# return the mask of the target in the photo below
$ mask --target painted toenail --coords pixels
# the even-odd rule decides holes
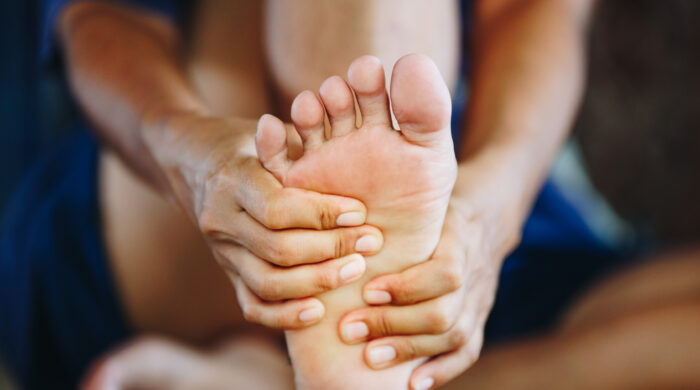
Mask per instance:
[[[344,282],[348,282],[357,278],[363,274],[366,268],[364,258],[358,254],[353,255],[356,259],[342,267],[339,273],[340,278]]]
[[[374,252],[378,250],[380,245],[379,240],[375,237],[370,235],[366,235],[361,237],[356,241],[355,250],[359,252]]]
[[[299,315],[299,320],[304,323],[312,323],[317,321],[322,318],[323,314],[323,309],[319,307],[312,307],[314,308],[309,308],[302,311]]]
[[[338,216],[336,222],[338,226],[356,226],[361,225],[365,222],[365,217],[363,213],[359,212],[348,212],[342,214]]]
[[[342,326],[342,337],[345,342],[356,342],[361,340],[369,334],[368,326],[363,322],[352,322],[346,324]]]
[[[369,358],[370,362],[376,365],[388,362],[395,359],[397,355],[396,351],[393,347],[389,346],[381,346],[373,348],[369,351]]]
[[[365,302],[372,304],[383,304],[390,303],[392,299],[391,295],[387,291],[373,290],[366,290],[363,295]]]
[[[422,379],[415,382],[413,388],[414,386],[414,390],[428,390],[434,385],[434,381],[432,377],[427,377]]]

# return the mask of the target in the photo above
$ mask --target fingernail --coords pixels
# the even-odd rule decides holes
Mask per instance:
[[[382,346],[373,348],[369,352],[369,359],[371,363],[376,364],[380,364],[388,362],[395,359],[397,355],[396,351],[393,347],[389,346]]]
[[[309,308],[304,310],[299,313],[299,320],[304,323],[312,323],[317,321],[322,318],[323,314],[322,308],[318,307]]]
[[[374,252],[378,250],[380,245],[379,240],[374,236],[370,235],[366,235],[361,237],[356,241],[355,250],[358,252]]]
[[[434,384],[434,381],[432,377],[427,377],[417,381],[416,382],[413,387],[414,387],[414,390],[427,390],[431,388]]]
[[[342,267],[339,273],[340,278],[344,282],[348,282],[353,280],[359,277],[364,273],[366,268],[364,258],[358,254],[352,255],[357,258],[349,263]]]
[[[369,304],[383,304],[390,303],[392,299],[391,295],[387,291],[373,290],[366,290],[363,295],[365,302]]]
[[[363,322],[351,322],[343,325],[342,330],[342,337],[345,342],[352,342],[359,341],[368,335],[369,331],[367,325]]]
[[[365,220],[364,214],[360,212],[348,212],[339,215],[336,220],[336,224],[339,226],[355,226],[362,225]]]

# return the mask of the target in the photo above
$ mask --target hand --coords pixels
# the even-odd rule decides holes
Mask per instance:
[[[387,368],[402,362],[422,357],[434,357],[414,370],[410,383],[413,389],[430,389],[444,384],[459,375],[477,360],[482,346],[484,326],[493,303],[502,259],[517,240],[494,247],[490,246],[484,221],[468,210],[460,209],[453,203],[448,211],[441,239],[431,259],[397,274],[381,276],[367,283],[362,290],[366,303],[386,306],[371,306],[348,313],[340,322],[339,326],[352,322],[363,321],[370,331],[367,337],[349,342],[354,343],[371,340],[365,347],[364,357],[368,366],[377,369]],[[394,358],[380,362],[375,359],[381,356]]]
[[[271,327],[289,329],[307,326],[319,321],[325,312],[321,302],[315,298],[281,301],[315,295],[351,282],[361,276],[365,268],[364,255],[376,253],[380,247],[356,251],[356,244],[362,237],[370,235],[382,240],[379,229],[365,225],[366,209],[362,203],[354,199],[283,187],[258,161],[254,146],[255,122],[207,117],[196,113],[169,114],[165,120],[154,122],[144,130],[146,142],[169,182],[174,199],[196,222],[210,245],[217,260],[230,276],[236,287],[239,302],[247,319]]]

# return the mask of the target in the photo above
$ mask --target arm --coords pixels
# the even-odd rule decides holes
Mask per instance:
[[[258,164],[254,152],[255,121],[214,116],[196,93],[185,75],[177,31],[167,21],[141,11],[100,2],[85,2],[72,3],[60,16],[59,27],[72,88],[78,101],[93,123],[100,137],[142,178],[165,196],[174,200],[197,224],[207,239],[217,259],[230,274],[236,285],[239,300],[247,318],[267,325],[288,328],[308,325],[309,317],[298,318],[300,313],[310,308],[318,315],[312,322],[316,322],[323,313],[321,303],[313,297],[262,306],[256,304],[260,297],[273,301],[311,296],[343,284],[338,272],[347,261],[337,248],[354,249],[354,241],[363,234],[381,234],[370,226],[345,227],[331,230],[321,230],[341,226],[355,226],[364,223],[365,207],[355,200],[303,191],[287,191]],[[288,266],[308,262],[321,262],[310,266],[282,268],[272,264]],[[350,218],[337,218],[350,212]],[[299,245],[311,241],[314,245]]]
[[[530,0],[489,1],[477,3],[473,46],[472,91],[465,126],[458,176],[441,240],[431,260],[398,274],[379,277],[365,285],[364,290],[389,291],[392,306],[376,306],[349,313],[345,318],[364,319],[374,340],[367,344],[365,356],[368,365],[373,366],[367,357],[373,347],[390,345],[397,351],[395,360],[373,367],[383,368],[418,357],[441,355],[416,368],[410,382],[414,389],[430,388],[443,384],[460,374],[478,358],[483,338],[483,328],[494,299],[501,266],[506,255],[517,245],[524,221],[557,151],[567,134],[583,90],[585,29],[591,14],[592,1]],[[391,336],[392,325],[418,315],[435,318],[430,328],[415,329],[416,336]],[[406,309],[406,304],[413,305],[411,311]]]

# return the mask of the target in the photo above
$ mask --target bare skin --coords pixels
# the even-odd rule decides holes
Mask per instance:
[[[338,333],[348,343],[364,340],[369,331],[366,324],[362,321],[347,324],[338,331],[338,319],[350,310],[365,305],[362,299],[362,283],[375,276],[400,271],[428,259],[437,245],[456,172],[456,165],[450,133],[450,95],[437,68],[426,56],[410,55],[399,60],[393,69],[391,85],[391,103],[400,131],[392,129],[383,69],[378,59],[367,56],[354,60],[348,71],[349,86],[355,92],[363,124],[357,129],[352,91],[340,77],[329,78],[322,86],[320,94],[324,105],[309,91],[299,94],[292,107],[292,119],[304,143],[304,155],[296,161],[289,160],[284,123],[270,115],[261,118],[256,139],[260,162],[286,186],[352,197],[361,200],[368,208],[368,223],[381,229],[386,241],[378,255],[367,257],[367,268],[364,278],[355,283],[318,296],[328,309],[321,324],[302,330],[286,332],[288,346],[295,372],[295,381],[300,389],[330,389],[381,387],[388,388],[407,388],[411,371],[419,362],[411,362],[381,371],[370,370],[363,362],[363,345],[346,346],[339,340]],[[326,140],[324,134],[324,106],[329,115],[331,139]],[[375,360],[382,357],[382,350],[370,352],[369,358]],[[380,242],[362,242],[359,244],[380,246]],[[430,320],[416,318],[412,321]]]
[[[478,41],[474,74],[479,83],[473,87],[470,119],[466,130],[475,137],[466,137],[462,164],[447,224],[434,259],[398,274],[382,276],[364,287],[369,290],[386,291],[391,297],[391,304],[358,311],[374,337],[381,337],[367,347],[381,343],[395,348],[398,362],[451,351],[416,370],[413,381],[424,383],[428,379],[436,385],[447,381],[469,366],[478,357],[480,332],[490,307],[501,259],[517,242],[517,232],[557,147],[568,128],[567,123],[579,95],[581,32],[588,16],[588,1],[572,2],[539,1],[525,7],[522,0],[478,2],[476,16]],[[98,4],[99,12],[82,12],[93,7],[88,1],[74,6],[79,12],[65,12],[61,22],[75,93],[97,124],[98,132],[136,174],[167,197],[175,197],[153,157],[159,147],[170,152],[186,151],[198,140],[184,139],[175,144],[153,140],[146,146],[140,134],[142,114],[150,114],[151,120],[167,117],[164,113],[213,109],[198,100],[193,92],[206,92],[183,83],[189,73],[177,67],[177,34],[163,22],[152,23],[151,17],[127,17],[121,12],[114,15]],[[304,326],[297,316],[306,309],[323,310],[320,301],[306,300],[275,301],[259,299],[284,297],[250,279],[254,267],[248,267],[248,281],[229,271],[238,291],[237,297],[249,320],[275,327],[290,328]],[[400,324],[408,310],[404,305],[425,301],[425,305],[413,305],[413,316],[432,315],[451,325],[446,331],[430,326],[415,329],[417,336],[394,336],[377,324]],[[379,45],[346,45],[359,51],[351,56],[372,52],[391,64],[391,55],[385,57],[384,50],[405,48],[392,58],[409,51],[423,51],[435,58],[458,58],[439,54],[442,46],[428,42],[428,47],[401,46],[400,35]],[[441,31],[441,41],[454,48],[455,18],[449,23],[433,16],[443,13],[437,6],[421,10],[421,20],[434,21],[430,31]],[[306,283],[296,285],[309,286],[320,280],[336,280],[342,261],[332,267],[304,269]],[[270,275],[274,268],[260,266],[264,260],[251,256],[249,251],[236,248],[227,254],[248,259],[233,266],[257,264],[256,273]],[[313,75],[315,82],[302,81],[285,92],[288,102],[301,87],[318,83],[329,74],[342,72],[346,62],[334,70]],[[375,7],[371,18],[378,27],[401,13],[395,7],[381,12]],[[126,72],[100,61],[106,58],[125,58],[130,71]],[[369,37],[348,29],[339,36],[352,43]],[[456,65],[450,60],[437,64],[449,80]],[[346,50],[338,46],[322,56],[324,60],[333,59]],[[329,7],[324,11],[352,18],[347,9]],[[149,223],[155,238],[169,224]],[[311,56],[299,57],[297,63],[311,70],[318,61],[306,63]],[[452,296],[453,307],[436,304],[444,294]],[[498,64],[520,63],[519,72],[509,72]],[[246,131],[227,133],[252,137],[253,127],[239,123]],[[318,12],[318,7],[300,7],[299,20],[305,20],[305,12]],[[177,301],[165,298],[160,301],[177,313]],[[189,126],[197,126],[197,121],[181,121],[180,135]],[[104,40],[115,43],[114,37],[124,38],[125,45],[104,45]],[[260,183],[261,175],[251,174],[249,183]],[[272,78],[282,85],[291,82],[274,74]],[[295,225],[318,225],[322,222],[305,220]],[[224,80],[256,80],[245,75]],[[261,219],[268,228],[281,222]],[[263,195],[275,192],[277,188],[264,187]],[[115,240],[111,247],[131,245]],[[527,153],[537,144],[537,156]],[[528,194],[514,199],[504,194]],[[284,284],[285,278],[276,275],[277,284]],[[185,190],[180,202],[191,199]],[[451,281],[447,283],[428,283],[438,279]],[[531,118],[549,118],[542,124]],[[157,77],[148,77],[150,71],[157,72]],[[145,38],[149,51],[141,46]],[[130,279],[124,273],[122,285]],[[213,289],[214,295],[227,289]],[[217,321],[209,330],[220,328]],[[205,267],[216,267],[210,260]],[[279,198],[293,198],[291,193]]]
[[[487,350],[481,360],[445,389],[526,389],[559,388],[584,389],[697,388],[700,384],[697,366],[700,348],[697,326],[700,320],[700,252],[695,249],[665,254],[643,264],[610,276],[583,295],[564,315],[560,326],[549,334]]]
[[[560,327],[552,332],[530,339],[486,349],[483,358],[464,374],[442,388],[449,390],[480,389],[590,389],[697,388],[700,384],[697,368],[700,348],[697,325],[700,320],[700,250],[685,250],[657,257],[647,263],[613,274],[594,286],[575,303],[564,316]],[[228,346],[223,346],[213,351],[196,351],[162,340],[145,340],[133,344],[109,357],[98,372],[109,366],[138,366],[132,370],[121,370],[122,375],[117,383],[148,383],[153,388],[172,388],[172,378],[199,388],[225,388],[239,373],[237,361],[223,359],[222,353]],[[278,389],[292,381],[292,373],[273,369],[272,377],[279,378]],[[158,347],[150,349],[155,353],[162,352],[159,359],[147,359],[154,354],[133,353],[143,351],[143,344]],[[262,354],[254,354],[255,359],[271,349],[265,347]],[[270,354],[271,367],[278,367]],[[165,363],[144,365],[148,361]],[[229,351],[235,358],[237,351]]]

